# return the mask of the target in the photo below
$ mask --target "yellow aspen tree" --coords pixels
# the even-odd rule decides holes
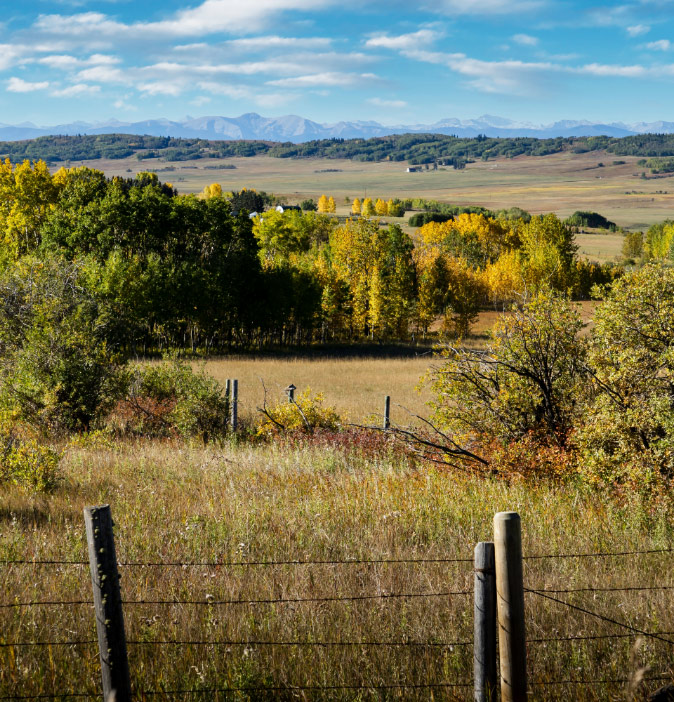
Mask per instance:
[[[327,209],[328,207],[327,212],[332,213],[336,213],[336,204],[333,196],[328,197]]]
[[[355,198],[353,201],[351,210],[352,214],[361,214],[361,202],[359,198]]]
[[[366,198],[363,200],[361,214],[365,217],[371,217],[375,215],[375,209],[371,198]]]
[[[382,199],[378,198],[375,203],[375,211],[378,216],[384,216],[388,214],[388,207],[386,202]]]
[[[329,212],[329,203],[328,199],[325,194],[322,194],[318,200],[317,207],[317,211],[320,213],[325,213]]]
[[[0,166],[0,240],[4,245],[3,257],[16,258],[36,248],[40,243],[40,226],[58,197],[59,187],[55,184],[45,161],[37,161],[32,166],[28,160],[14,167],[8,158]]]

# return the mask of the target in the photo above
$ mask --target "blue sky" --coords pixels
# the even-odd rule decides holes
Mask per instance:
[[[41,125],[115,118],[129,122],[160,117],[179,119],[187,115],[237,115],[251,111],[270,116],[295,113],[323,123],[344,120],[374,120],[387,124],[432,123],[446,117],[465,119],[487,114],[540,124],[565,119],[585,119],[604,122],[674,120],[674,0],[635,0],[629,3],[596,3],[554,0],[405,0],[142,0],[34,0],[30,3],[0,0],[0,123],[32,122]]]

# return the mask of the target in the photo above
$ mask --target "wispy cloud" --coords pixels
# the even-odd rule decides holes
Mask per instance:
[[[650,26],[642,24],[637,24],[635,25],[627,26],[626,29],[627,32],[630,37],[635,37],[643,35],[650,31]]]
[[[422,6],[426,9],[451,15],[504,15],[528,12],[542,8],[549,4],[546,0],[431,0],[427,0]]]
[[[206,0],[198,6],[178,11],[170,18],[162,21],[125,23],[115,20],[100,12],[86,12],[67,16],[55,14],[40,16],[34,27],[46,33],[80,37],[89,36],[97,39],[118,37],[123,38],[146,38],[204,36],[225,32],[255,33],[273,24],[280,14],[287,11],[310,11],[331,5],[335,0],[258,0],[234,3],[229,0]]]
[[[521,33],[520,34],[516,34],[511,37],[514,42],[522,46],[533,47],[539,45],[539,39],[533,36]]]
[[[645,48],[652,51],[669,51],[673,46],[671,42],[666,39],[662,39],[645,44]]]
[[[374,82],[379,80],[375,74],[371,73],[351,73],[325,72],[323,73],[315,73],[276,80],[268,81],[267,84],[282,87],[291,87],[295,88],[310,87],[352,87]]]
[[[90,85],[82,83],[78,83],[67,87],[53,90],[49,93],[52,97],[70,98],[88,95],[94,95],[100,93],[100,86],[96,85]]]
[[[49,81],[33,82],[29,82],[17,77],[11,77],[7,82],[7,91],[17,93],[27,93],[44,90],[49,87]]]
[[[369,98],[366,102],[377,107],[388,108],[404,108],[408,106],[408,102],[401,100],[384,99],[377,97],[372,97],[374,98]]]
[[[431,44],[441,37],[441,33],[434,30],[426,29],[422,29],[416,32],[394,36],[382,33],[371,35],[369,39],[365,42],[365,46],[369,48],[383,48],[397,50],[404,50],[423,49],[426,45]]]

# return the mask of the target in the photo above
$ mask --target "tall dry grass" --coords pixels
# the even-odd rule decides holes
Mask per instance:
[[[433,360],[430,354],[412,358],[268,358],[232,357],[210,360],[205,363],[205,370],[224,385],[227,378],[237,378],[239,382],[240,412],[244,420],[254,421],[260,416],[257,410],[265,401],[265,389],[267,403],[272,404],[286,399],[285,388],[292,383],[297,387],[296,395],[310,388],[312,393],[323,393],[326,405],[333,405],[353,423],[364,423],[369,417],[383,414],[385,395],[392,397],[391,418],[395,423],[410,424],[413,414],[427,415],[428,411],[426,404],[431,395],[422,388],[418,391],[421,377],[426,373]]]
[[[253,446],[234,442],[208,447],[149,441],[71,450],[65,460],[63,485],[51,496],[32,496],[7,487],[0,496],[0,559],[87,559],[82,512],[85,505],[110,503],[115,521],[118,556],[121,561],[335,560],[377,558],[471,558],[476,541],[491,539],[494,512],[513,509],[522,515],[525,554],[663,549],[672,543],[672,518],[668,505],[644,504],[635,498],[622,501],[574,488],[463,477],[412,462],[387,442],[354,439],[350,445],[330,436],[330,440]],[[222,688],[363,685],[372,689],[229,694],[221,699],[390,700],[471,700],[470,688],[374,689],[383,683],[470,683],[472,668],[471,646],[431,646],[472,640],[472,597],[457,595],[422,598],[250,605],[125,605],[133,689],[160,691]],[[473,576],[470,563],[406,564],[358,564],[339,565],[121,568],[124,600],[276,599],[400,593],[430,593],[471,590]],[[529,654],[532,699],[625,700],[625,684],[538,685],[559,680],[600,680],[626,677],[636,665],[650,665],[652,674],[671,674],[671,645],[647,639],[631,663],[632,638],[530,643]],[[39,695],[71,691],[99,694],[97,646],[0,647],[0,695]],[[526,560],[526,585],[551,588],[672,585],[672,554],[647,554],[601,559]],[[93,610],[89,604],[69,607],[0,608],[0,642],[95,640]],[[87,566],[0,566],[3,602],[92,599]],[[674,604],[668,591],[565,594],[561,598],[648,630],[674,631]],[[527,629],[530,639],[622,633],[619,628],[532,595],[526,595]],[[417,642],[422,646],[268,646],[253,642]],[[151,645],[156,641],[231,641],[228,645]],[[213,699],[212,692],[186,698]]]

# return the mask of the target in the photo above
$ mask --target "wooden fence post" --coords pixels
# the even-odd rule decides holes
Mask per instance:
[[[390,396],[385,396],[384,426],[383,424],[384,431],[390,429],[390,400],[391,400]]]
[[[522,569],[521,524],[519,515],[514,512],[503,512],[495,514],[494,521],[495,561],[501,689],[501,702],[524,702],[527,698],[526,650],[524,615],[524,594]]]
[[[226,421],[228,422],[230,421],[231,395],[231,380],[227,378],[225,386],[225,413]]]
[[[288,402],[292,404],[295,402],[295,393],[296,387],[295,385],[291,383],[286,389],[287,396],[288,398]]]
[[[236,432],[238,427],[238,382],[237,378],[232,380],[231,409],[231,425],[232,431]]]
[[[494,546],[494,542],[481,542],[476,545],[474,555],[474,702],[496,702],[497,696],[496,652],[496,592]]]
[[[131,687],[118,571],[113,532],[113,523],[109,505],[85,508],[84,513],[98,637],[104,702],[111,700],[118,702],[131,702]]]

